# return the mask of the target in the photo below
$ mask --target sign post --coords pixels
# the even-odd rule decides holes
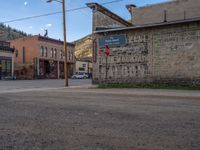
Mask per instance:
[[[108,45],[105,45],[105,49],[106,59],[106,75],[105,79],[106,77],[106,81],[107,83],[108,75],[108,57],[110,54],[110,49]]]

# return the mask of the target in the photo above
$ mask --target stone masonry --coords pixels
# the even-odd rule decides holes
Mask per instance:
[[[195,14],[193,18],[180,20],[168,21],[155,24],[154,23],[146,25],[134,25],[131,27],[116,28],[110,29],[110,28],[98,31],[93,31],[93,58],[95,59],[93,65],[93,83],[102,83],[106,82],[111,83],[166,83],[189,84],[200,84],[200,21]],[[118,46],[110,46],[110,55],[107,62],[107,79],[106,76],[106,63],[105,48],[100,46],[100,39],[107,37],[117,36],[116,35],[126,36],[126,44]],[[182,0],[183,2],[187,2],[187,0]],[[163,6],[165,4],[158,4]],[[192,9],[192,4],[190,8]],[[179,1],[175,3],[181,2]]]
[[[115,34],[123,35],[125,34],[127,38],[127,44],[123,46],[110,48],[111,53],[108,59],[108,78],[106,82],[140,82],[163,82],[167,83],[172,82],[187,84],[193,82],[200,84],[200,22],[194,22],[196,23],[181,24],[170,26],[151,28],[122,31],[108,32],[107,36],[117,35]],[[104,48],[97,49],[101,52],[97,52],[97,62],[94,64],[97,71],[93,74],[95,82],[105,82],[106,66],[106,57],[104,52]],[[98,33],[97,38],[101,38],[103,35]]]
[[[130,11],[132,15],[132,22],[134,25],[138,25],[154,23],[158,23],[166,21],[167,22],[181,20],[199,17],[200,15],[200,1],[198,0],[173,0],[171,1],[157,4],[153,5],[149,5],[142,7],[136,7],[132,6],[130,9]]]

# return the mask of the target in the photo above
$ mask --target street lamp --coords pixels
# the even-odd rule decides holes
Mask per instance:
[[[61,0],[48,0],[45,2],[50,3],[54,1],[58,2],[62,4],[63,18],[63,28],[64,32],[63,30],[64,34],[64,51],[65,55],[64,53],[65,57],[64,68],[65,81],[65,85],[67,88],[68,84],[68,67],[67,52],[67,42],[66,38],[67,40],[66,35],[66,21],[65,6],[65,0],[59,1]]]

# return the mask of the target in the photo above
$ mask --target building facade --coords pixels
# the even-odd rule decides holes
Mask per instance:
[[[8,78],[12,78],[14,74],[14,56],[13,58],[14,49],[12,48],[10,48],[10,44],[11,43],[7,42],[0,41],[0,80]]]
[[[11,46],[15,48],[15,73],[18,79],[60,79],[64,78],[64,58],[63,41],[58,40],[38,35],[40,36],[31,36],[11,41]],[[75,68],[74,47],[74,45],[70,43],[67,43],[68,57],[68,74],[70,77],[73,73],[74,75]]]
[[[79,59],[76,60],[76,73],[85,73],[92,74],[93,68],[93,66],[92,59],[89,57],[85,58]]]
[[[132,26],[113,28],[106,28],[103,24],[104,29],[100,29],[103,23],[99,24],[94,24],[93,39],[93,82],[96,83],[159,83],[195,84],[200,84],[200,15],[198,10],[200,10],[200,1],[190,0],[179,0],[170,2],[138,8],[133,5],[126,6],[132,15]],[[92,8],[94,13],[98,13],[100,18],[105,18],[100,9],[98,9],[99,4],[93,3],[88,6]],[[105,46],[108,45],[110,49],[110,54],[107,58],[105,52]],[[167,9],[163,9],[165,8],[177,10],[175,15],[170,14]],[[144,9],[144,18],[133,18],[136,16],[142,15]],[[163,13],[154,13],[154,11],[159,11],[163,10]],[[161,15],[162,19],[156,16],[153,14]],[[152,18],[153,19],[146,20],[146,17]],[[148,9],[149,13],[145,13]],[[93,14],[93,18],[97,15]],[[153,9],[158,7],[160,9]],[[194,6],[193,2],[196,2]],[[135,10],[135,13],[131,12]],[[182,14],[184,17],[180,17]]]

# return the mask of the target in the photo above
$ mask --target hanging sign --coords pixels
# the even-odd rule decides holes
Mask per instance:
[[[116,47],[125,45],[127,42],[126,36],[124,35],[115,35],[111,36],[106,36],[99,39],[99,47],[101,48],[105,47],[105,45],[109,46],[110,47]]]

